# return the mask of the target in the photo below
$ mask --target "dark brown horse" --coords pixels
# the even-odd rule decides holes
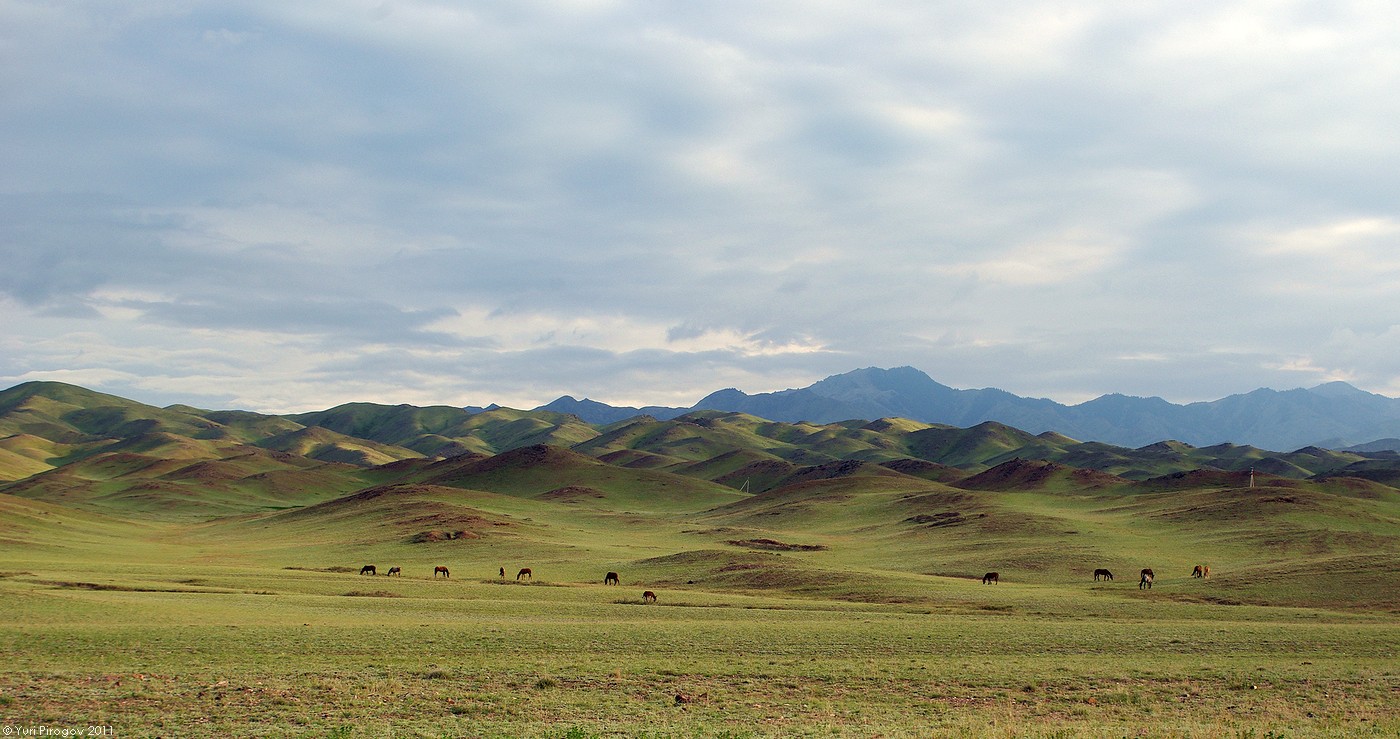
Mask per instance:
[[[1094,570],[1094,580],[1098,581],[1102,579],[1109,581],[1113,581],[1113,575],[1108,569],[1101,568]]]
[[[435,580],[437,576],[440,572],[445,578],[450,578],[450,574],[449,569],[445,566],[435,566],[433,576]]]
[[[1155,577],[1152,568],[1141,569],[1139,589],[1152,589]]]
[[[506,576],[506,572],[504,567],[501,567],[499,571],[499,575],[502,579]]]
[[[995,584],[999,583],[999,572],[988,572],[983,576],[982,581],[983,584]]]
[[[1210,576],[1210,569],[1208,565],[1196,565],[1193,570],[1192,575],[1193,578],[1204,578],[1208,579]]]
[[[647,590],[642,594],[642,598],[645,603],[652,603],[656,602],[657,596],[653,591]]]
[[[401,576],[401,568],[398,566],[393,566],[387,571],[386,576]]]
[[[608,572],[605,577],[604,581],[605,585],[616,585],[620,584],[618,573],[614,572]]]
[[[515,579],[518,581],[524,578],[533,579],[532,569],[528,568],[522,568],[518,573]]]
[[[377,573],[376,567],[373,565],[364,565],[359,574],[362,575],[368,574],[371,575],[376,575]]]

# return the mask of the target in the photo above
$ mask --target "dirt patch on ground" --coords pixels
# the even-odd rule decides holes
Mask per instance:
[[[828,548],[824,545],[812,545],[790,544],[767,538],[756,538],[758,539],[735,540],[728,540],[728,544],[754,549],[769,551],[822,551]]]
[[[960,511],[947,511],[933,514],[921,514],[905,518],[904,522],[923,525],[929,528],[936,528],[963,525],[976,518],[985,518],[987,514],[981,513],[966,518]]]
[[[409,543],[431,543],[462,539],[480,539],[481,535],[472,531],[462,530],[455,531],[429,530],[414,534],[408,538]]]
[[[585,486],[570,485],[550,490],[535,497],[540,500],[568,503],[576,503],[586,500],[607,498],[604,492]]]

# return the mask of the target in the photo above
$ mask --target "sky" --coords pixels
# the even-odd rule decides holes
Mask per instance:
[[[537,407],[565,394],[618,405],[688,406],[722,387],[757,393],[799,387],[856,368],[914,366],[953,388],[991,387],[1072,404],[1114,392],[1186,402],[1342,380],[1368,391],[1400,397],[1400,3],[1377,1],[974,2],[366,1],[120,2],[0,0],[0,386],[55,379],[151,403],[295,413],[352,402]]]

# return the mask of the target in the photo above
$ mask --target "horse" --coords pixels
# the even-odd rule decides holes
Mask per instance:
[[[1094,571],[1094,580],[1098,582],[1101,578],[1108,581],[1113,581],[1113,575],[1108,569],[1100,568]]]
[[[644,603],[652,603],[656,602],[657,596],[653,591],[647,590],[642,594],[642,598]]]
[[[518,581],[524,578],[528,578],[532,580],[533,578],[532,569],[528,568],[522,568],[518,573],[515,579]]]
[[[362,575],[368,574],[371,575],[377,575],[377,571],[375,565],[364,565],[359,574]]]
[[[1151,589],[1155,578],[1152,568],[1141,569],[1140,578],[1141,576],[1139,587],[1141,589]]]
[[[1210,569],[1208,565],[1196,565],[1193,570],[1192,575],[1193,578],[1204,578],[1208,579],[1210,576]]]
[[[983,576],[982,581],[983,584],[997,584],[999,581],[999,572],[988,572]]]
[[[386,576],[393,576],[397,575],[401,577],[401,568],[398,566],[393,566],[387,571]]]
[[[614,572],[608,572],[605,577],[604,581],[605,585],[615,585],[620,584],[618,573]]]
[[[502,579],[506,576],[506,572],[504,567],[501,567],[499,571],[499,575]]]
[[[435,580],[437,576],[440,572],[445,578],[450,578],[450,574],[449,569],[445,566],[435,566],[433,576]]]

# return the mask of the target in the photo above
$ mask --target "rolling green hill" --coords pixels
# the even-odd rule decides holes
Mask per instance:
[[[0,394],[0,473],[12,479],[0,489],[23,520],[43,520],[23,505],[43,506],[48,516],[98,516],[99,529],[161,522],[176,540],[259,542],[240,556],[287,556],[301,541],[323,567],[342,555],[390,554],[410,562],[448,551],[490,571],[500,548],[568,571],[586,561],[662,574],[679,570],[672,556],[689,551],[716,568],[713,581],[743,588],[748,572],[758,587],[824,578],[826,595],[852,599],[890,597],[913,577],[972,578],[993,569],[1012,581],[1075,582],[1100,565],[1127,573],[1152,564],[1175,574],[1204,559],[1218,565],[1218,583],[1253,572],[1257,577],[1231,591],[1243,603],[1319,603],[1331,599],[1346,606],[1392,607],[1400,596],[1362,595],[1327,582],[1357,584],[1365,572],[1387,592],[1400,592],[1385,564],[1398,557],[1400,455],[1303,449],[1281,454],[1227,443],[1202,449],[1169,440],[1136,449],[1081,443],[1057,433],[1029,434],[995,422],[962,429],[893,419],[820,425],[776,423],[741,413],[699,410],[666,422],[644,417],[595,427],[563,414],[495,409],[475,414],[455,408],[349,404],[325,411],[284,417],[176,406],[161,409],[59,383],[27,383]],[[15,542],[32,541],[40,529],[16,530]],[[1289,584],[1287,573],[1309,573],[1309,585]]]

